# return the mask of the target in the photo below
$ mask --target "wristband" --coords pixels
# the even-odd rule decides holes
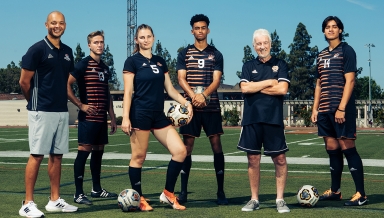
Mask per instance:
[[[206,101],[207,98],[204,94],[203,92],[201,93],[202,95],[205,99]]]
[[[345,110],[340,110],[338,107],[337,109],[338,111],[345,112]]]

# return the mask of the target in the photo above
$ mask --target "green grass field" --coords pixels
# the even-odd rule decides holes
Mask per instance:
[[[286,157],[302,157],[312,164],[289,164],[289,174],[285,194],[285,199],[292,212],[288,214],[278,214],[275,208],[275,187],[274,168],[273,164],[265,163],[261,164],[260,210],[252,212],[241,212],[241,208],[250,198],[250,193],[247,172],[247,163],[241,162],[226,162],[225,191],[230,204],[226,206],[216,206],[216,181],[212,162],[193,162],[189,185],[189,202],[185,204],[187,211],[175,211],[168,206],[160,203],[158,198],[165,185],[165,174],[168,161],[153,161],[147,160],[144,165],[142,180],[144,195],[151,200],[151,204],[154,208],[153,212],[122,213],[117,205],[117,200],[94,199],[92,206],[79,205],[79,211],[74,213],[48,213],[44,208],[49,196],[49,181],[47,173],[46,158],[43,162],[35,189],[35,202],[47,217],[125,217],[134,215],[136,217],[267,217],[275,216],[294,217],[329,217],[333,216],[346,217],[382,217],[384,213],[384,178],[383,167],[371,166],[365,167],[365,185],[367,194],[369,198],[369,204],[361,207],[347,208],[342,205],[355,193],[354,184],[347,167],[345,167],[342,182],[343,201],[335,202],[320,202],[313,208],[303,208],[298,205],[296,199],[296,191],[304,184],[314,185],[321,192],[330,187],[329,166],[314,163],[312,158],[327,158],[322,139],[315,134],[286,134],[287,143],[290,149]],[[22,157],[14,157],[1,154],[9,150],[15,153],[22,151],[29,151],[28,144],[28,130],[24,128],[0,128],[0,204],[1,217],[19,217],[18,213],[24,194],[24,171],[28,156]],[[119,159],[106,159],[103,162],[101,185],[109,191],[118,192],[131,186],[127,173],[129,159],[124,157]],[[358,134],[357,148],[362,158],[383,160],[384,148],[382,144],[384,136],[381,132],[367,131]],[[61,183],[61,197],[72,204],[75,187],[73,181],[73,160],[64,156]],[[227,157],[244,158],[245,154],[236,150],[240,129],[225,129],[225,133],[222,137],[224,153]],[[106,154],[111,153],[130,154],[129,138],[120,131],[109,138],[110,143],[105,150]],[[211,155],[211,151],[208,140],[203,132],[203,137],[197,139],[193,155]],[[153,154],[166,154],[168,153],[151,135],[148,153]],[[70,128],[70,152],[77,152],[77,129]],[[88,159],[85,175],[84,188],[89,196],[92,185]],[[179,180],[176,186],[176,193],[180,190]]]

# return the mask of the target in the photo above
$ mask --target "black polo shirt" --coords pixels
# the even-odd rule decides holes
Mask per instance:
[[[135,74],[134,81],[134,91],[131,108],[137,110],[164,111],[164,89],[165,74],[168,73],[168,69],[166,63],[162,57],[155,55],[153,55],[151,59],[148,59],[139,52],[127,58],[124,65],[123,71],[127,71]]]
[[[31,80],[30,93],[30,98],[28,101],[27,109],[31,111],[62,112],[68,111],[67,104],[67,83],[69,72],[74,71],[74,61],[72,49],[60,41],[60,49],[58,49],[45,37],[44,39],[36,43],[29,48],[27,52],[22,58],[22,68],[36,72]]]
[[[259,91],[259,92],[248,94],[244,94],[244,110],[242,122],[242,126],[257,123],[265,123],[279,125],[283,126],[283,105],[284,95],[272,95],[264,94]],[[270,79],[275,79],[279,82],[285,82],[290,83],[288,75],[288,67],[285,61],[273,57],[265,63],[261,62],[258,58],[244,63],[240,82],[258,82]]]

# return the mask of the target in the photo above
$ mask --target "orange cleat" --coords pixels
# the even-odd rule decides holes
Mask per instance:
[[[141,196],[140,199],[140,203],[139,207],[141,211],[147,212],[149,211],[153,211],[153,209],[148,203],[144,197],[145,196]]]
[[[176,196],[172,193],[164,189],[164,190],[160,196],[160,202],[169,204],[169,205],[173,207],[173,209],[178,210],[186,210],[186,207],[179,204],[179,203]]]

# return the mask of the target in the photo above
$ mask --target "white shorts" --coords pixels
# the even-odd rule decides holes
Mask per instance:
[[[69,112],[54,112],[32,111],[28,111],[29,133],[29,145],[31,154],[45,155],[50,154],[64,154],[69,152],[68,144],[69,134],[68,120],[69,120]]]

